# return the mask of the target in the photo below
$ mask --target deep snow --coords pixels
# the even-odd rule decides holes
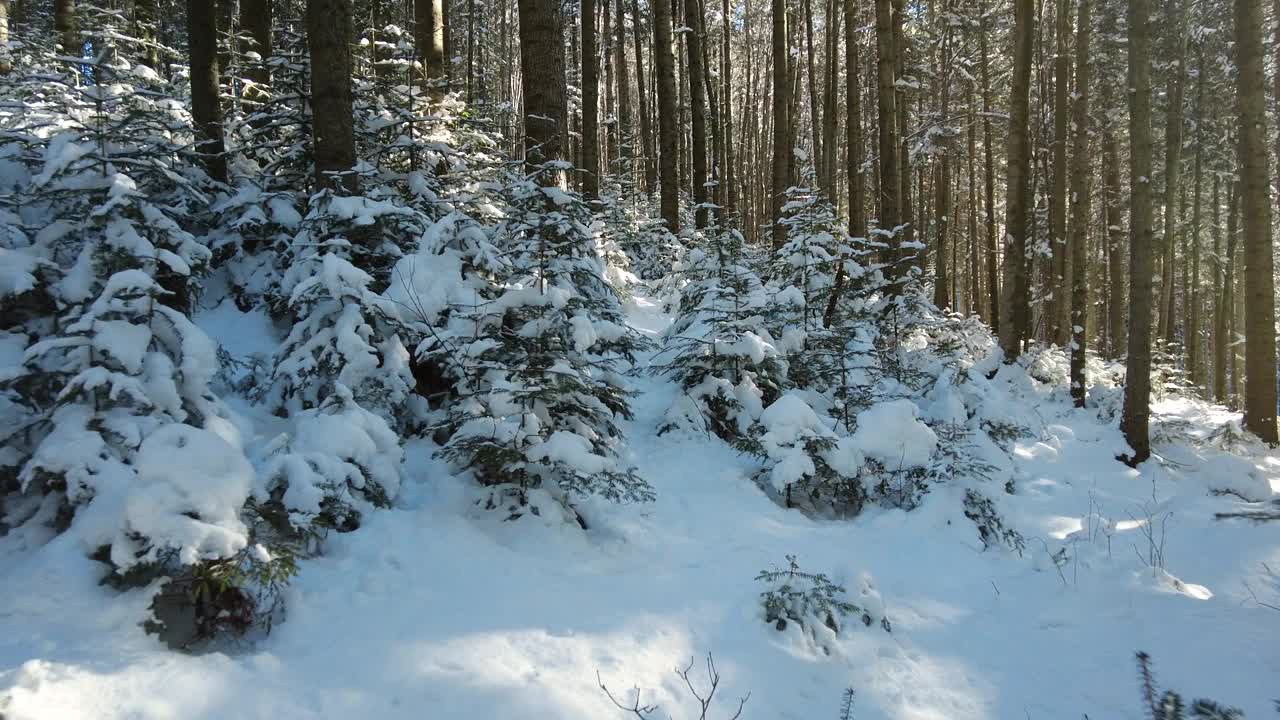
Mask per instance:
[[[120,595],[94,582],[103,572],[68,538],[14,533],[0,540],[0,714],[6,720],[146,718],[624,718],[597,687],[597,673],[621,699],[635,686],[676,720],[698,716],[674,668],[712,651],[723,678],[711,718],[730,717],[739,697],[751,692],[742,718],[835,718],[846,686],[856,690],[855,717],[915,719],[1142,717],[1132,654],[1151,652],[1162,686],[1240,706],[1252,718],[1269,717],[1280,690],[1280,610],[1280,585],[1280,524],[1213,519],[1243,502],[1209,489],[1233,489],[1248,496],[1280,492],[1280,456],[1256,451],[1246,458],[1184,444],[1159,447],[1164,459],[1134,471],[1112,459],[1124,448],[1116,427],[1068,406],[1065,388],[1021,388],[1028,412],[1039,417],[1038,436],[1017,441],[1013,451],[1017,494],[990,493],[1008,520],[1029,538],[1024,557],[998,549],[984,551],[973,524],[961,514],[961,489],[936,485],[920,509],[910,513],[871,508],[853,522],[819,522],[777,506],[749,479],[757,464],[712,437],[654,433],[678,390],[669,381],[639,378],[634,419],[625,424],[632,459],[659,496],[650,506],[583,505],[591,531],[526,517],[512,524],[473,506],[476,490],[448,475],[428,442],[406,446],[406,483],[395,509],[368,514],[360,531],[329,537],[324,555],[307,561],[288,592],[288,618],[267,638],[200,655],[172,653],[138,626],[151,596],[144,589]],[[851,589],[870,579],[883,598],[893,632],[852,624],[827,655],[793,627],[781,633],[763,622],[756,573],[785,563],[787,553]],[[240,315],[229,302],[203,314],[199,324],[235,355],[271,351],[270,326],[258,315]],[[1198,402],[1172,399],[1154,407],[1157,418],[1186,421],[1187,432],[1204,435],[1234,417]],[[280,429],[260,408],[236,402],[249,450],[261,449]],[[1166,527],[1166,574],[1147,568],[1143,527],[1149,516]],[[654,335],[670,322],[654,301],[638,296],[629,305],[632,326]],[[1048,557],[1065,547],[1068,560],[1060,569]]]

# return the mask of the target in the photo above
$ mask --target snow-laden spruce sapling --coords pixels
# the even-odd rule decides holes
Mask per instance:
[[[493,243],[503,254],[502,276],[494,277],[488,289],[478,289],[473,306],[453,309],[451,333],[438,348],[461,366],[457,400],[450,405],[447,421],[454,430],[440,453],[460,470],[469,470],[481,485],[492,488],[484,505],[506,512],[509,518],[559,509],[585,527],[586,521],[573,505],[575,496],[594,495],[620,502],[652,500],[652,489],[621,456],[623,437],[618,420],[630,417],[629,385],[618,364],[631,361],[646,342],[627,325],[589,227],[590,215],[581,197],[545,180],[565,169],[556,163],[509,176],[504,191],[508,213],[494,232]]]

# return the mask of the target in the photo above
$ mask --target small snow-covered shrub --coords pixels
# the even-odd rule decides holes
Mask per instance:
[[[1180,693],[1168,689],[1161,693],[1154,679],[1150,656],[1144,652],[1138,652],[1136,656],[1138,665],[1143,707],[1143,711],[1153,720],[1242,720],[1245,716],[1240,709],[1222,705],[1214,701],[1205,699],[1196,699],[1188,709]]]
[[[800,508],[812,513],[849,517],[860,513],[867,494],[859,475],[865,458],[850,437],[839,438],[805,401],[796,395],[788,394],[780,398],[763,411],[750,436],[738,443],[738,447],[764,459],[766,464],[755,477],[759,485],[789,508]]]
[[[1025,547],[1025,540],[1019,531],[1007,526],[990,499],[974,489],[970,488],[965,490],[963,507],[965,516],[973,522],[986,549],[996,545],[1003,545],[1021,554]]]
[[[349,389],[338,383],[332,395],[318,408],[302,412],[297,416],[294,434],[279,440],[263,472],[264,482],[255,495],[259,512],[265,518],[273,520],[276,529],[303,536],[325,530],[349,531],[359,526],[362,508],[390,506],[400,489],[402,452],[397,435],[383,419],[356,403]]]
[[[835,637],[843,631],[845,618],[855,617],[866,627],[877,624],[887,632],[892,628],[884,611],[883,602],[868,576],[864,575],[860,580],[859,596],[856,603],[847,599],[846,588],[833,582],[825,574],[808,572],[801,569],[795,555],[786,555],[787,568],[761,571],[755,579],[768,586],[761,594],[764,621],[782,632],[794,623],[808,636],[829,652],[831,648],[828,643],[819,637],[819,628],[823,628]]]

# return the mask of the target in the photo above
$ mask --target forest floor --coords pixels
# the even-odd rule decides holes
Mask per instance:
[[[1007,520],[1027,537],[1026,551],[985,550],[955,488],[937,484],[915,512],[870,508],[852,522],[819,521],[774,505],[750,479],[756,463],[714,438],[654,432],[678,389],[667,380],[643,375],[626,429],[633,460],[657,492],[657,502],[634,507],[585,502],[589,532],[527,516],[515,523],[475,507],[476,488],[450,476],[425,440],[409,443],[406,485],[394,509],[368,515],[360,531],[328,538],[323,556],[306,561],[287,593],[288,616],[269,636],[198,654],[174,653],[139,627],[154,588],[120,594],[96,583],[103,571],[64,535],[34,548],[0,537],[0,717],[10,720],[161,718],[551,718],[567,720],[625,718],[600,689],[597,677],[624,703],[638,686],[657,717],[696,720],[698,707],[674,669],[695,661],[689,678],[705,693],[702,657],[713,652],[721,680],[708,720],[729,719],[747,693],[743,719],[838,718],[844,688],[856,691],[853,716],[862,720],[1143,718],[1133,653],[1149,651],[1162,686],[1241,707],[1249,717],[1271,717],[1280,686],[1280,575],[1280,524],[1214,517],[1247,506],[1237,494],[1280,496],[1280,456],[1256,449],[1231,454],[1200,441],[1236,417],[1199,401],[1167,398],[1154,408],[1156,418],[1185,438],[1157,446],[1161,456],[1135,471],[1112,459],[1125,448],[1116,425],[1070,405],[1065,386],[1009,390],[1041,422],[1034,435],[1013,445],[1016,494],[994,493]],[[757,573],[785,565],[789,553],[806,569],[826,573],[854,593],[870,584],[880,593],[892,632],[854,622],[822,645],[793,624],[782,632],[764,622]],[[276,342],[270,323],[224,304],[200,317],[200,324],[232,353],[271,352]],[[628,303],[632,325],[653,336],[671,320],[643,295]],[[237,406],[259,449],[278,432],[269,415],[246,403]]]

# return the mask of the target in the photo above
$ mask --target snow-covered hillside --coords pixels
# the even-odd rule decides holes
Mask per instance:
[[[0,539],[0,715],[8,720],[211,718],[624,718],[598,684],[624,703],[658,704],[656,717],[699,718],[697,703],[674,670],[694,663],[688,677],[705,696],[704,657],[711,652],[721,677],[709,718],[730,718],[748,692],[742,718],[837,718],[846,687],[856,692],[852,716],[864,719],[1143,718],[1133,653],[1151,652],[1159,682],[1191,698],[1208,697],[1241,707],[1249,717],[1267,717],[1280,690],[1280,524],[1214,517],[1257,507],[1280,493],[1280,457],[1249,444],[1230,443],[1235,416],[1197,401],[1168,397],[1153,407],[1159,457],[1134,470],[1113,459],[1125,449],[1115,423],[1071,406],[1065,385],[1039,384],[1018,366],[995,375],[989,400],[1011,417],[1032,418],[1032,435],[1010,441],[1014,493],[990,493],[1005,521],[1026,536],[1024,552],[985,546],[963,508],[965,482],[937,483],[911,513],[870,506],[853,521],[816,520],[778,505],[752,479],[760,463],[707,433],[656,433],[679,390],[662,376],[638,375],[633,418],[624,424],[631,461],[657,494],[655,503],[621,506],[590,499],[579,506],[591,529],[528,514],[513,523],[475,506],[476,486],[451,475],[425,439],[407,444],[403,486],[394,508],[368,513],[359,532],[329,535],[320,556],[305,561],[286,593],[287,617],[267,636],[227,642],[196,655],[171,651],[140,627],[156,587],[119,593],[94,581],[105,574],[68,533],[49,539],[15,533]],[[852,619],[838,633],[766,624],[758,573],[787,567],[787,556],[847,588],[849,602],[888,621],[889,630]],[[197,323],[234,356],[272,352],[280,339],[264,315],[239,313],[229,301],[197,315]],[[232,398],[250,458],[258,465],[281,423],[262,408]],[[654,337],[672,321],[643,293],[627,302],[629,323]],[[903,443],[890,426],[876,434],[876,442]]]

